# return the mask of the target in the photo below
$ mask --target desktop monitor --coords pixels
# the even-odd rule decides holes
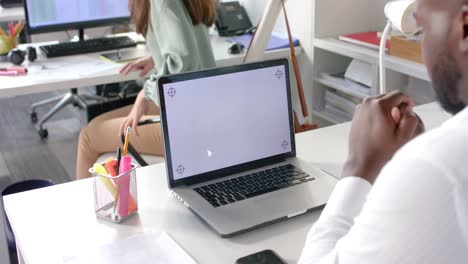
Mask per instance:
[[[128,0],[24,0],[28,32],[32,34],[37,33],[42,33],[75,29],[80,30],[80,39],[82,36],[84,28],[96,27],[110,25],[117,23],[121,23],[130,21],[130,13],[128,4]]]

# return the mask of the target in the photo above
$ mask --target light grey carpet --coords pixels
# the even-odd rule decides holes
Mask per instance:
[[[46,98],[65,93],[65,92],[52,92],[4,98],[0,98],[0,190],[4,189],[8,184],[27,179],[47,179],[59,184],[75,179],[75,168],[77,141],[80,130],[86,123],[84,111],[69,105],[45,124],[50,136],[45,140],[40,138],[34,126],[30,121],[29,108],[32,103]],[[52,106],[38,108],[39,119]]]

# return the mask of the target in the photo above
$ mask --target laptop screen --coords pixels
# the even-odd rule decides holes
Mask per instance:
[[[220,74],[213,74],[208,76],[179,81],[174,81],[162,85],[164,94],[163,117],[165,125],[166,154],[171,164],[168,168],[172,173],[174,180],[179,180],[270,157],[292,152],[292,123],[290,118],[289,85],[287,62],[279,65],[242,70],[230,72],[220,70]]]

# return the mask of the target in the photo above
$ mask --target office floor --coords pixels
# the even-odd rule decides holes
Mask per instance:
[[[18,96],[6,98],[0,98],[0,191],[11,183],[28,179],[48,179],[58,184],[72,181],[75,177],[75,167],[77,143],[80,130],[86,123],[85,111],[70,106],[61,111],[45,125],[49,132],[49,138],[42,141],[30,120],[29,113],[29,106],[34,102],[57,95],[63,94],[67,91]],[[38,109],[39,118],[43,116],[52,105]],[[17,264],[16,252],[10,252],[11,264]],[[79,92],[93,92],[90,90],[81,88]]]
[[[49,138],[44,140],[39,137],[30,119],[28,111],[31,103],[56,95],[61,94],[65,92],[52,92],[4,98],[0,98],[0,190],[11,183],[27,179],[47,179],[59,184],[74,180],[77,142],[80,130],[86,123],[84,111],[70,106],[60,112],[44,125],[49,130]],[[37,109],[40,118],[51,106]]]

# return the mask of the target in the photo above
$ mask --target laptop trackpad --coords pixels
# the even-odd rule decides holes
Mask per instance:
[[[274,192],[231,204],[227,206],[219,207],[215,210],[211,210],[214,214],[210,216],[207,222],[213,225],[216,229],[222,233],[228,233],[232,231],[252,228],[266,223],[284,218],[296,216],[306,212],[307,210],[315,208],[325,204],[329,196],[325,191],[319,191],[323,188],[313,188],[321,184],[306,183]]]

